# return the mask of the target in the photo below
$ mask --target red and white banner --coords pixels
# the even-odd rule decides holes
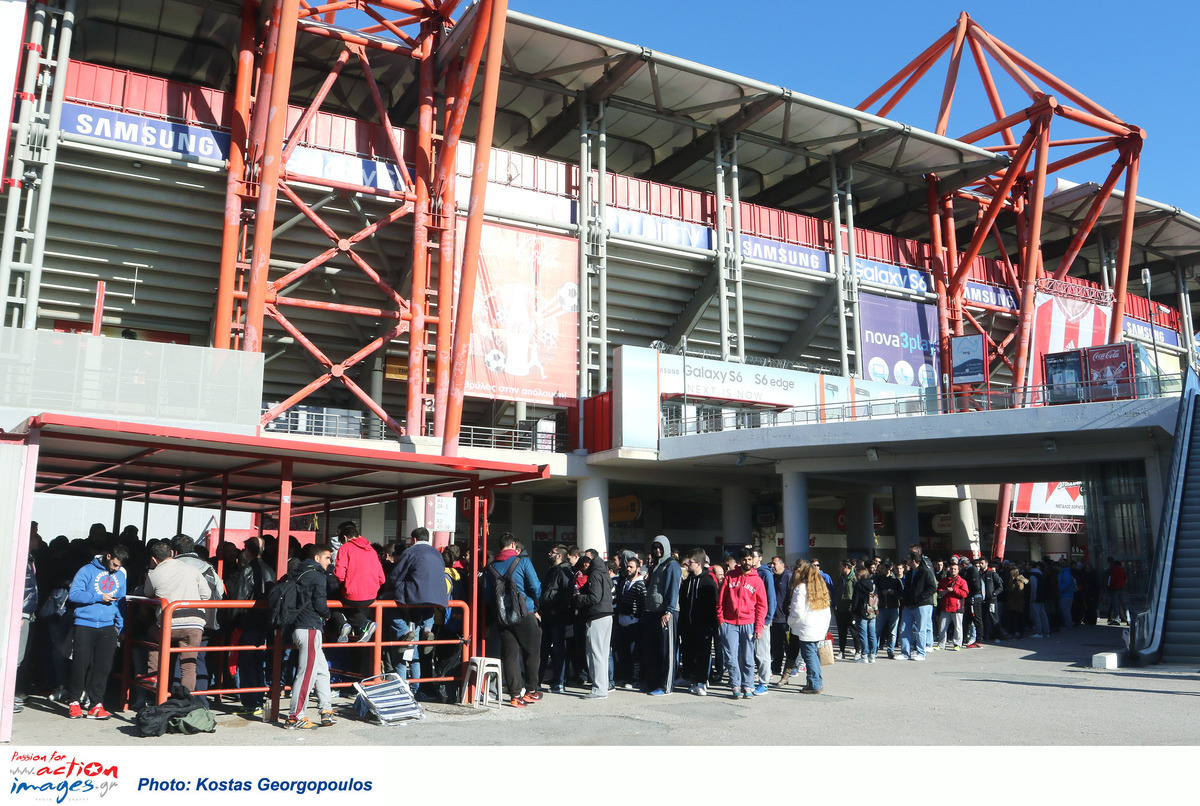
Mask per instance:
[[[1032,376],[1031,382],[1034,387],[1041,387],[1045,382],[1042,358],[1045,354],[1063,352],[1107,343],[1111,312],[1111,308],[1080,300],[1060,297],[1038,292],[1035,298],[1035,308],[1033,354],[1029,357]]]
[[[1013,511],[1022,514],[1068,517],[1084,517],[1086,513],[1085,505],[1080,482],[1053,482],[1051,483],[1024,483],[1018,485],[1014,496]]]
[[[494,224],[485,224],[482,232],[479,267],[465,395],[552,405],[564,398],[577,399],[578,327],[579,296],[578,279],[578,245],[574,239]]]

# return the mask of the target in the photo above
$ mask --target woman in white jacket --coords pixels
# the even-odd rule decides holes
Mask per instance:
[[[793,574],[791,582],[791,603],[788,618],[788,624],[792,634],[799,640],[801,656],[807,668],[807,684],[803,693],[819,694],[823,688],[818,647],[820,642],[826,638],[831,616],[829,590],[819,571],[806,561],[801,561]]]

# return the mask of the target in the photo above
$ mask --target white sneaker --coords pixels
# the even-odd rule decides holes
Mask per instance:
[[[707,686],[704,684],[697,684],[695,693],[699,696],[707,696]]]

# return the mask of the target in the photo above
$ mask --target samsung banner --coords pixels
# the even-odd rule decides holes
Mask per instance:
[[[465,392],[470,396],[552,405],[563,398],[576,399],[579,300],[578,277],[578,247],[575,239],[485,223],[480,244],[479,270]],[[461,261],[462,238],[457,239]]]
[[[1161,345],[1179,346],[1180,342],[1179,333],[1155,323],[1152,330],[1150,323],[1131,318],[1127,316],[1123,319],[1123,331],[1126,336],[1132,336],[1146,342],[1154,341]]]
[[[912,300],[887,298],[863,293],[860,299],[861,322],[860,326],[866,374],[872,381],[889,382],[905,386],[933,387],[941,385],[938,370],[938,335],[936,306]]]
[[[231,139],[229,134],[186,124],[145,118],[114,111],[85,106],[68,102],[63,105],[61,129],[66,132],[108,141],[133,145],[188,157],[202,157],[217,160],[228,159]]]

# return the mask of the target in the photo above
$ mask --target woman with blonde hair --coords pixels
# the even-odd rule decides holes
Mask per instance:
[[[792,634],[800,641],[800,653],[807,668],[807,685],[803,691],[809,694],[819,694],[823,688],[818,647],[827,635],[831,617],[829,590],[819,570],[806,561],[801,561],[794,572],[790,583],[791,603],[788,619],[788,624]]]

